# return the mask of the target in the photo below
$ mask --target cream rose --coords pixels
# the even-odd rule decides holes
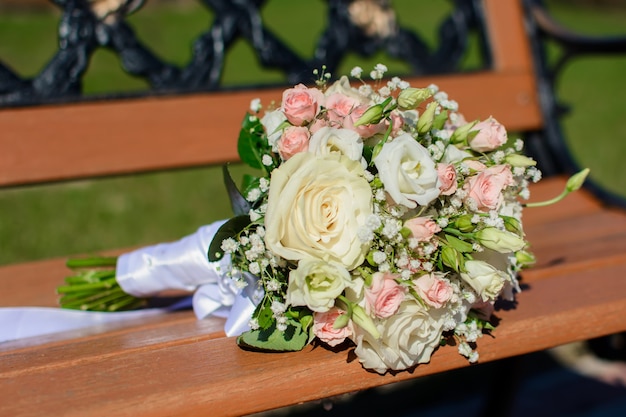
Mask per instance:
[[[469,145],[472,149],[478,152],[486,152],[494,150],[507,142],[507,133],[505,127],[492,117],[489,117],[488,119],[479,123],[474,126],[473,131],[478,130],[478,133],[470,140]]]
[[[339,129],[328,127],[323,127],[313,134],[309,143],[309,152],[313,153],[319,156],[327,155],[333,152],[338,152],[355,161],[362,161],[363,143],[361,137],[354,131],[347,129]]]
[[[409,134],[402,135],[385,144],[379,154],[374,160],[386,192],[390,195],[394,202],[414,209],[417,205],[426,206],[439,196],[439,179],[435,163],[431,158],[428,150],[420,144]]]
[[[349,98],[353,99],[361,104],[368,104],[372,102],[357,91],[358,90],[351,86],[349,79],[345,76],[341,76],[341,78],[333,83],[325,92],[326,97],[329,97],[334,94],[340,94]]]
[[[325,261],[317,259],[302,259],[298,264],[297,269],[291,271],[289,275],[289,280],[286,301],[288,305],[299,306],[306,306],[311,310],[315,312],[325,312],[330,310],[334,306],[336,298],[341,295],[345,288],[351,285],[351,279],[350,274],[342,264],[332,261]]]
[[[479,252],[473,254],[474,260],[483,261],[500,271],[506,272],[506,280],[502,289],[500,292],[500,297],[509,301],[513,301],[515,292],[521,292],[521,288],[516,274],[512,268],[515,261],[515,255],[497,252],[493,250],[486,249],[485,251]]]
[[[306,152],[297,154],[272,172],[265,222],[266,230],[265,241],[267,248],[275,254],[289,261],[311,258],[338,262],[351,270],[362,263],[368,248],[358,237],[358,231],[372,213],[372,194],[368,182],[363,178],[364,170],[360,164],[336,152],[321,158]]]
[[[355,329],[356,334],[355,341],[357,345],[355,352],[360,361],[365,368],[372,369],[381,374],[385,373],[388,369],[395,370],[404,370],[420,363],[428,363],[432,353],[439,345],[444,321],[442,313],[438,310],[428,310],[413,300],[405,300],[395,314],[377,325],[382,337],[377,339],[359,329]]]
[[[508,280],[508,276],[506,272],[497,269],[491,265],[483,261],[477,260],[470,260],[465,262],[464,269],[461,273],[461,278],[473,288],[483,301],[491,300],[495,300],[503,289],[504,283]]]

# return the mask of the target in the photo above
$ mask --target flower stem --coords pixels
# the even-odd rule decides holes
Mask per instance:
[[[57,288],[57,293],[69,293],[83,291],[104,289],[108,289],[116,284],[115,276],[102,281],[83,284],[70,285],[66,286],[61,286]]]
[[[117,257],[97,257],[81,258],[83,259],[71,259],[67,261],[67,266],[74,271],[72,275],[65,277],[65,285],[57,286],[57,293],[61,295],[58,302],[63,308],[94,311],[111,311],[127,310],[140,307],[145,305],[145,299],[141,299],[125,293],[116,280],[116,268]]]
[[[86,268],[109,267],[116,267],[117,257],[88,257],[90,258],[71,259],[66,262],[66,267],[73,269]]]

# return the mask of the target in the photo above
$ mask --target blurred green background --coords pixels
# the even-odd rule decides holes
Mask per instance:
[[[199,226],[230,215],[219,167],[204,168],[110,179],[0,190],[0,264],[81,253],[93,253],[108,248],[137,246],[177,239],[196,230]],[[590,167],[596,179],[615,192],[626,195],[626,126],[624,120],[626,56],[577,59],[566,68],[558,84],[560,98],[574,109],[563,121],[571,148],[581,165]],[[59,11],[52,7],[24,7],[25,3],[42,4],[32,0],[14,7],[6,0],[0,3],[0,60],[25,78],[37,74],[55,52]],[[191,41],[211,25],[212,15],[197,0],[159,1],[152,0],[128,19],[139,36],[158,56],[181,67],[191,58]],[[271,0],[262,10],[267,24],[288,45],[305,57],[312,55],[315,42],[323,28],[326,6],[324,1]],[[626,2],[562,1],[553,0],[548,2],[556,18],[564,25],[590,35],[626,34]],[[145,83],[125,74],[121,69],[117,57],[111,52],[100,50],[94,56],[84,82],[86,93],[93,94],[115,91],[131,92],[146,89]],[[429,43],[435,44],[438,25],[449,10],[449,2],[440,1],[393,0],[401,25],[417,29]],[[244,41],[238,41],[228,55],[224,76],[224,85],[233,85],[284,82],[279,72],[260,69],[252,50]],[[343,64],[340,73],[347,73],[354,64],[369,68],[378,62],[385,62],[395,74],[405,72],[408,67],[382,54],[366,59],[351,55]],[[477,64],[476,46],[472,46],[463,65],[469,69]],[[306,31],[301,20],[293,16],[306,16]],[[554,58],[559,52],[553,46],[549,51]],[[234,167],[233,177],[237,178],[241,167]]]

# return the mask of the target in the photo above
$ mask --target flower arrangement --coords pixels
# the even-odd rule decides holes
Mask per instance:
[[[398,78],[382,83],[386,67],[379,63],[371,73],[373,85],[363,81],[360,67],[350,73],[361,85],[353,87],[346,76],[329,85],[327,72],[320,73],[316,88],[299,85],[284,91],[280,107],[263,109],[258,100],[253,101],[240,133],[238,148],[242,161],[264,172],[257,178],[247,177],[241,194],[238,215],[224,225],[208,251],[211,261],[230,255],[230,268],[225,272],[235,279],[243,272],[257,276],[264,295],[250,321],[250,330],[239,337],[239,343],[253,348],[276,350],[298,350],[314,339],[333,347],[350,340],[363,367],[380,372],[406,369],[429,360],[433,350],[450,338],[456,339],[460,353],[474,363],[479,357],[474,344],[484,331],[493,328],[489,321],[496,298],[511,299],[518,288],[517,271],[533,262],[522,228],[522,200],[529,198],[528,183],[538,181],[541,175],[533,160],[522,155],[522,140],[508,141],[506,129],[492,117],[482,121],[467,122],[458,110],[458,104],[435,86],[415,88]]]
[[[390,370],[403,370],[428,361],[437,347],[452,340],[471,363],[477,361],[476,340],[493,327],[490,321],[496,299],[512,300],[519,288],[517,272],[534,262],[523,233],[522,210],[529,195],[528,185],[542,177],[533,160],[523,155],[523,141],[509,140],[505,127],[492,117],[468,122],[459,111],[457,103],[433,85],[419,89],[396,77],[384,83],[385,66],[379,63],[370,74],[372,82],[365,82],[358,66],[351,73],[357,87],[345,75],[333,83],[323,68],[314,87],[299,85],[284,91],[280,105],[263,107],[258,99],[253,100],[240,130],[238,149],[241,160],[259,173],[245,176],[239,189],[225,167],[225,180],[235,216],[189,247],[208,247],[208,259],[220,277],[227,277],[233,293],[247,290],[253,303],[245,312],[247,325],[236,341],[245,348],[275,351],[296,351],[315,341],[333,347],[352,344],[362,366],[382,374]],[[138,302],[111,272],[82,271],[60,289],[67,307],[111,310],[111,306],[130,305]],[[561,198],[580,187],[588,171],[572,176]],[[185,278],[180,288],[194,289],[198,283]],[[160,245],[153,252],[163,258],[165,253]],[[74,266],[98,266],[86,260]],[[141,289],[133,295],[150,295]]]

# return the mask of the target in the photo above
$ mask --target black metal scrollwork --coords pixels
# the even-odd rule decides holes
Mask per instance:
[[[107,48],[117,54],[125,71],[149,82],[151,92],[162,93],[220,89],[225,55],[235,40],[242,38],[249,42],[263,67],[281,70],[289,83],[310,81],[311,70],[324,64],[332,72],[350,51],[367,57],[381,50],[409,64],[414,74],[426,74],[458,71],[461,59],[466,50],[469,31],[476,31],[483,40],[483,23],[478,0],[453,0],[453,11],[440,27],[438,47],[432,52],[418,34],[399,26],[390,0],[327,0],[327,18],[326,27],[316,45],[314,57],[306,58],[291,50],[267,27],[270,22],[263,21],[260,12],[267,0],[200,0],[216,15],[211,26],[194,40],[192,59],[182,69],[164,61],[143,44],[125,18],[142,7],[144,0],[50,0],[63,10],[58,29],[59,49],[42,70],[32,79],[24,79],[0,62],[0,106],[30,105],[46,102],[82,99],[82,80],[87,70],[91,56],[99,48]],[[485,65],[489,64],[488,48],[483,48]]]

